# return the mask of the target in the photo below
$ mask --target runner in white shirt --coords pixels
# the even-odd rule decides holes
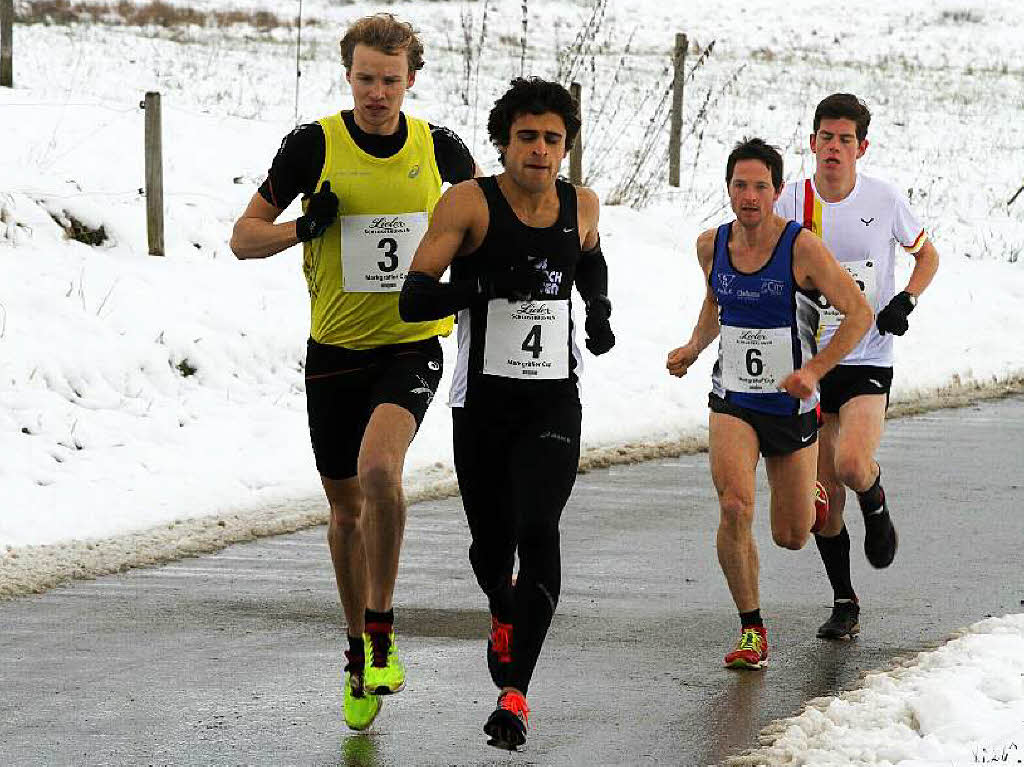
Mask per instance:
[[[835,595],[832,616],[817,630],[820,638],[849,639],[859,632],[859,603],[850,581],[850,540],[843,518],[847,486],[856,493],[865,521],[865,555],[876,569],[891,565],[899,543],[880,481],[881,470],[874,456],[881,439],[892,377],[894,335],[902,336],[908,329],[908,316],[936,273],[939,257],[904,197],[886,182],[857,172],[857,160],[866,154],[870,112],[864,103],[851,94],[832,94],[819,103],[815,112],[809,147],[817,160],[813,177],[788,184],[775,206],[778,215],[800,222],[817,234],[858,283],[876,314],[875,324],[853,351],[820,382],[822,422],[817,475],[829,494],[829,521],[815,538]],[[827,346],[842,316],[821,297],[818,346]],[[897,294],[894,275],[895,253],[902,249],[916,260],[908,284]]]

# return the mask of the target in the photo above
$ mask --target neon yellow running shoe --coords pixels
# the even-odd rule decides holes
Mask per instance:
[[[405,668],[398,656],[394,632],[388,624],[368,623],[364,635],[364,646],[367,662],[365,670],[365,689],[377,695],[389,695],[401,691],[405,685]]]
[[[382,706],[382,701],[377,695],[371,694],[365,690],[363,679],[361,675],[346,671],[344,679],[344,717],[346,725],[353,730],[359,731],[366,730],[374,721]]]

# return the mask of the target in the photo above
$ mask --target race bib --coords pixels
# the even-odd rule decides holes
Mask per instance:
[[[840,262],[857,284],[874,312],[877,291],[876,272],[872,259],[864,261]],[[824,328],[834,329],[841,323],[844,317],[836,308],[832,306],[824,296],[819,294],[818,302],[819,312],[819,329]]]
[[[505,299],[494,299],[489,302],[485,339],[483,373],[517,379],[563,379],[568,378],[569,300],[523,301],[510,302]]]
[[[346,216],[341,217],[343,289],[347,292],[397,292],[401,290],[415,251],[428,225],[428,215],[424,212],[412,213]]]
[[[725,389],[736,392],[759,394],[778,393],[778,384],[794,371],[791,329],[787,327],[767,329],[745,328],[722,325],[720,341],[722,352],[722,378]]]

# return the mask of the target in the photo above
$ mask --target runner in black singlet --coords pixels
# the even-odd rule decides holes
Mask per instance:
[[[580,450],[581,410],[578,383],[583,361],[574,340],[576,318],[571,294],[574,282],[585,302],[587,346],[595,355],[609,351],[614,343],[607,292],[607,268],[599,247],[597,196],[556,178],[560,164],[580,127],[575,104],[562,86],[536,79],[517,79],[491,112],[488,128],[506,169],[500,175],[456,185],[443,196],[412,263],[399,306],[403,319],[420,321],[458,311],[459,350],[449,403],[453,408],[456,471],[472,538],[469,557],[479,584],[487,597],[492,618],[487,657],[492,679],[502,692],[484,727],[492,745],[513,750],[525,741],[529,711],[525,697],[561,591],[559,518],[574,485]],[[451,282],[437,280],[451,264]],[[518,577],[512,575],[518,553]]]

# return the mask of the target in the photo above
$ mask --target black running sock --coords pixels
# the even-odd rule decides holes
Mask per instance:
[[[825,568],[830,583],[833,589],[835,600],[846,599],[856,601],[856,596],[851,583],[850,556],[850,538],[845,523],[838,535],[831,537],[824,537],[819,534],[815,534],[815,541]]]
[[[364,645],[362,636],[354,637],[349,635],[347,638],[349,647],[345,654],[348,662],[345,667],[345,671],[362,673],[365,665]]]
[[[759,608],[752,611],[739,613],[741,625],[741,629],[750,626],[756,626],[763,627],[763,622]]]
[[[882,508],[884,501],[884,492],[880,484],[881,469],[879,465],[878,475],[872,485],[867,489],[862,492],[856,493],[861,510],[863,514],[868,515],[875,513]]]
[[[394,607],[386,612],[376,612],[366,608],[364,615],[364,620],[366,624],[386,624],[391,627],[394,622]]]

